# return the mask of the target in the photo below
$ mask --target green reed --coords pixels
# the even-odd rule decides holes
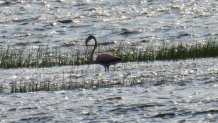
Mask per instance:
[[[133,77],[126,75],[128,76],[125,76],[119,80],[111,80],[100,78],[102,79],[93,80],[95,79],[90,79],[82,81],[74,80],[65,80],[64,77],[62,82],[54,82],[50,80],[46,80],[43,82],[39,82],[37,79],[29,82],[27,82],[23,80],[18,80],[11,83],[9,89],[10,87],[10,92],[8,93],[24,93],[28,92],[47,91],[52,91],[67,90],[94,89],[106,88],[121,87],[126,87],[141,86],[145,87],[152,86],[157,86],[168,83],[173,82],[173,81],[169,76],[168,78],[161,76],[158,77],[154,80],[151,76],[150,80],[149,78],[142,77],[144,76]],[[2,89],[0,88],[2,91],[0,93],[6,93],[2,90],[5,90],[2,86]]]
[[[139,85],[145,86],[148,85],[160,85],[160,81],[158,80],[155,82],[150,83],[141,78],[127,78],[129,79],[118,81],[114,81],[101,79],[97,80],[93,80],[83,81],[77,82],[79,81],[65,81],[61,83],[59,82],[50,82],[52,81],[38,82],[37,80],[29,82],[21,81],[15,81],[10,84],[10,93],[24,93],[29,92],[46,91],[50,91],[69,90],[88,89],[111,88],[112,87],[127,87]],[[163,83],[168,81],[161,81],[161,84],[165,84]],[[4,91],[2,91],[0,93],[4,93]],[[3,90],[3,88],[1,89]]]
[[[72,65],[76,65],[85,64],[89,60],[86,60],[84,52],[83,55],[81,52],[83,52],[82,50],[70,51],[61,50],[61,48],[50,48],[47,46],[39,46],[38,49],[30,50],[26,50],[25,47],[17,49],[13,47],[8,46],[5,50],[1,50],[0,53],[0,68],[13,68],[28,67],[26,68],[33,67],[46,67],[57,66]]]
[[[21,48],[17,49],[14,47],[8,46],[4,49],[0,49],[0,68],[13,68],[28,67],[26,68],[35,67],[50,67],[55,66],[74,65],[91,64],[90,58],[90,54],[85,54],[85,47],[76,49],[68,50],[61,48],[51,48],[47,45],[45,46],[40,46],[36,49],[29,49],[24,46]],[[174,44],[170,46],[165,44],[160,45],[162,46],[151,48],[152,47],[147,47],[143,49],[137,49],[137,47],[121,47],[113,48],[115,47],[103,48],[99,47],[100,50],[96,52],[111,52],[117,55],[123,59],[123,62],[129,62],[146,61],[144,62],[159,60],[175,60],[192,58],[193,59],[197,58],[210,57],[218,57],[218,44],[216,40],[209,39],[208,41],[203,44],[199,44],[197,43],[192,45],[178,44],[179,45]]]
[[[118,54],[123,60],[123,62],[140,61],[146,61],[144,62],[159,60],[171,60],[190,59],[212,57],[217,57],[218,55],[218,43],[214,41],[208,41],[204,43],[206,44],[197,44],[197,43],[190,46],[182,44],[169,46],[165,45],[160,46],[159,48],[153,49],[148,48],[143,50],[135,50],[118,53]]]

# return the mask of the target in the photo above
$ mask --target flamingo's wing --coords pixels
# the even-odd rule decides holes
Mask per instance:
[[[99,54],[97,57],[95,62],[99,64],[110,63],[115,62],[122,61],[121,58],[120,58],[116,56],[114,56],[110,54]]]

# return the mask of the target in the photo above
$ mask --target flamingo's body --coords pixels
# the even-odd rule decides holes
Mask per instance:
[[[93,57],[94,52],[97,47],[97,42],[96,38],[92,35],[91,35],[86,39],[85,44],[86,42],[86,46],[89,46],[87,45],[89,41],[93,39],[95,42],[94,49],[92,50],[91,57],[91,61],[96,64],[102,64],[100,65],[104,66],[105,70],[105,72],[108,71],[109,73],[109,67],[110,65],[114,65],[117,64],[117,63],[122,61],[122,59],[116,56],[106,53],[104,53],[97,55],[96,60],[93,61]]]

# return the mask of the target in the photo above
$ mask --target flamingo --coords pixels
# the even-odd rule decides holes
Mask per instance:
[[[93,63],[95,64],[99,64],[103,66],[104,66],[105,70],[106,73],[108,71],[109,73],[109,67],[110,65],[114,65],[122,61],[122,59],[120,57],[116,56],[106,53],[102,53],[98,55],[97,54],[96,60],[93,60],[93,56],[95,49],[96,51],[97,45],[97,41],[95,37],[96,36],[90,35],[89,35],[85,42],[85,43],[88,48],[88,42],[92,40],[92,38],[95,42],[94,47],[91,53],[91,58],[90,58]]]

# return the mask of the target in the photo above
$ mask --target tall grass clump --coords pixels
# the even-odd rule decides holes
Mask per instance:
[[[137,76],[132,77],[128,75],[125,76],[119,80],[115,79],[108,79],[104,78],[92,79],[92,78],[85,80],[81,80],[71,79],[67,80],[63,78],[62,82],[60,81],[54,81],[45,79],[44,82],[40,82],[39,80],[35,79],[27,82],[27,81],[20,79],[22,80],[14,80],[11,84],[10,82],[10,87],[7,87],[8,90],[8,88],[11,90],[7,91],[0,91],[0,93],[24,93],[29,92],[46,91],[50,91],[69,90],[88,89],[110,88],[113,87],[123,87],[142,86],[144,87],[152,85],[157,86],[171,81],[166,78],[161,77],[161,76],[154,79],[151,77],[147,77],[145,80],[144,76]],[[7,89],[2,87],[1,90],[5,90]],[[64,77],[64,72],[63,75]]]
[[[180,44],[176,46],[174,45],[169,48],[163,47],[162,48],[162,49],[158,51],[156,58],[158,60],[175,60],[191,58],[193,59],[198,58],[213,57],[217,57],[218,55],[218,44],[214,41],[208,41],[202,44],[197,43],[190,46],[186,45]]]
[[[167,46],[168,45],[163,45],[157,48],[152,49],[150,48],[145,49],[141,50],[137,50],[129,51],[118,53],[121,58],[122,58],[124,62],[139,61],[145,61],[164,60],[171,60],[190,59],[200,58],[213,57],[217,57],[218,55],[218,43],[214,41],[208,41],[203,44],[198,44],[198,43],[191,45],[192,46],[182,44]]]
[[[78,50],[78,49],[74,51],[66,50],[59,48],[49,48],[49,46],[43,46],[39,45],[37,49],[26,49],[26,47],[21,48],[17,49],[15,47],[7,46],[7,48],[3,50],[0,50],[0,67],[8,69],[9,68],[13,68],[28,67],[26,68],[35,67],[49,67],[54,66],[73,65],[77,65],[84,64],[88,63],[86,59],[86,54],[83,53],[82,54],[83,50]]]

